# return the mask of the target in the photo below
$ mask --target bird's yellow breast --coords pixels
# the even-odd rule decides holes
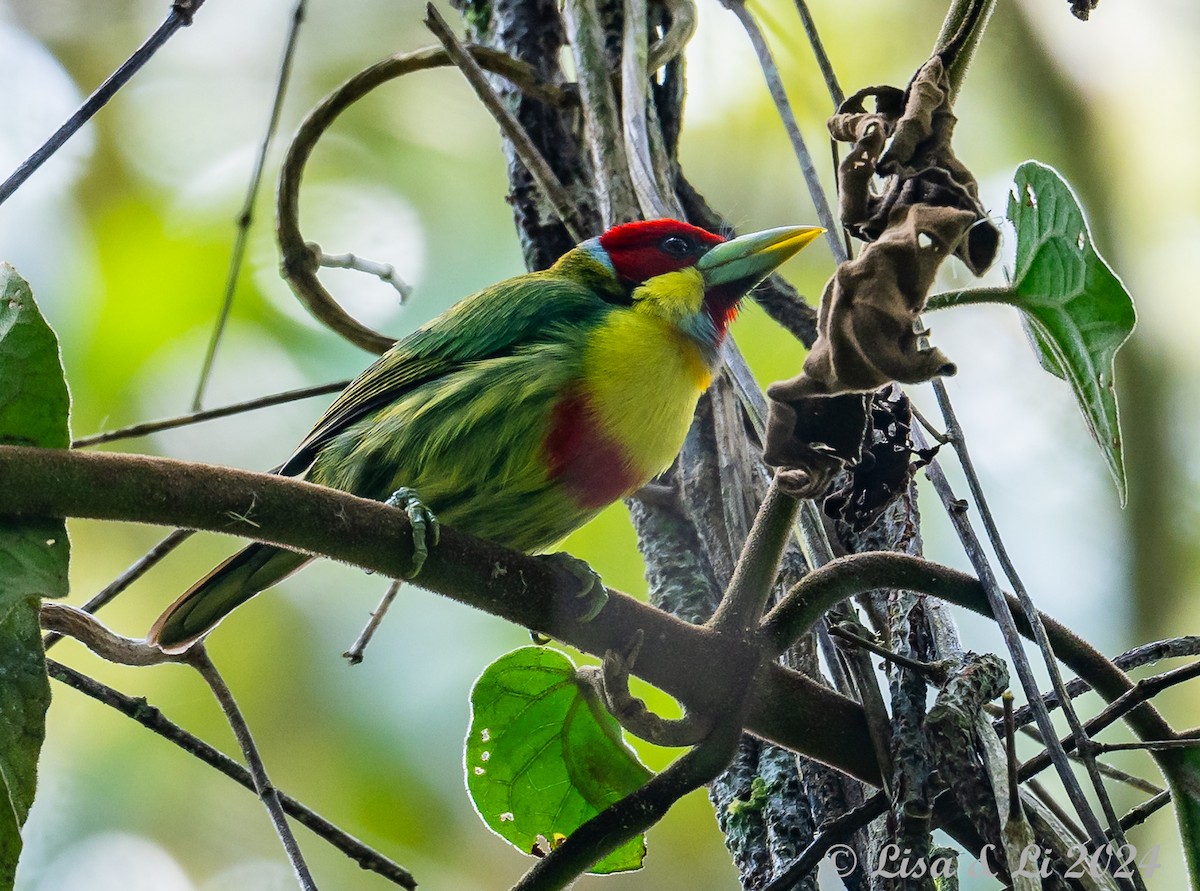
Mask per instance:
[[[613,310],[594,333],[585,349],[583,385],[601,428],[621,445],[638,476],[646,481],[669,466],[682,445],[693,416],[697,399],[711,381],[712,370],[698,342],[678,327],[679,314],[669,309],[684,310],[685,303],[697,305],[702,296],[699,283],[681,279],[677,284],[687,291],[669,295],[679,299],[669,306],[658,301],[642,300],[627,310]]]

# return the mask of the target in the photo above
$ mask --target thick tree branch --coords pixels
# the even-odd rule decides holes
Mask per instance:
[[[178,526],[241,535],[330,557],[396,578],[410,565],[411,536],[405,513],[382,504],[290,478],[144,456],[0,446],[0,504],[9,518],[74,516]],[[578,622],[574,578],[554,565],[445,528],[440,545],[433,549],[419,579],[422,587],[598,655],[619,648],[640,628],[647,642],[638,660],[637,675],[675,696],[695,712],[719,713],[735,696],[743,675],[731,676],[725,667],[744,664],[753,645],[742,638],[689,625],[610,588],[608,605],[592,622]],[[878,770],[865,745],[866,727],[860,706],[799,674],[769,661],[757,677],[748,729],[758,735],[877,784]],[[841,558],[807,576],[762,623],[771,649],[781,648],[830,603],[864,590],[893,586],[928,593],[986,615],[988,610],[979,582],[970,576],[906,555],[877,553]],[[1045,623],[1057,655],[1110,701],[1134,687],[1128,677],[1067,629],[1050,620]],[[1126,717],[1141,739],[1166,739],[1174,733],[1150,703],[1142,703]],[[1172,760],[1170,752],[1159,752],[1159,759]],[[1019,617],[1022,634],[1031,633]]]
[[[0,506],[7,517],[72,516],[179,526],[244,536],[330,557],[394,578],[410,566],[411,531],[402,510],[290,478],[151,457],[0,446]],[[565,569],[444,527],[440,544],[433,549],[417,581],[425,588],[599,656],[622,647],[639,628],[646,638],[635,672],[699,713],[721,713],[736,696],[742,674],[732,675],[727,666],[744,665],[751,645],[742,639],[703,630],[610,589],[606,607],[592,622],[578,622],[577,582]],[[870,754],[861,707],[804,676],[770,662],[757,675],[747,730],[877,785],[878,768]]]

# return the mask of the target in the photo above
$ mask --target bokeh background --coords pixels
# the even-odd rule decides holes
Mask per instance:
[[[1200,198],[1190,144],[1199,134],[1200,8],[1188,0],[1104,0],[1087,25],[1070,17],[1066,1],[1001,2],[959,102],[958,152],[978,175],[989,207],[1001,218],[1012,170],[1029,156],[1057,166],[1081,194],[1099,247],[1133,290],[1141,322],[1117,369],[1132,496],[1124,512],[1065,385],[1039,371],[1012,310],[978,308],[930,318],[938,342],[962,369],[950,386],[1010,549],[1038,602],[1112,654],[1153,638],[1196,632],[1198,480],[1195,264]],[[0,258],[18,266],[61,338],[77,436],[189,410],[221,297],[239,210],[267,119],[293,0],[212,0],[105,109],[0,209]],[[470,682],[491,659],[528,641],[522,630],[406,587],[360,667],[341,659],[387,582],[325,562],[250,603],[212,635],[210,648],[248,715],[276,784],[413,870],[425,889],[506,888],[530,863],[483,828],[464,794],[461,755]],[[477,287],[521,271],[496,127],[455,72],[438,70],[385,86],[344,117],[316,151],[303,192],[305,235],[327,248],[392,263],[416,290],[406,307],[381,283],[350,271],[323,274],[350,310],[388,333],[403,334]],[[17,884],[22,891],[224,891],[294,887],[260,804],[241,789],[119,715],[56,684],[36,801]],[[793,156],[737,19],[713,0],[698,0],[699,29],[688,50],[690,87],[681,155],[690,179],[738,227],[757,228],[815,220]],[[163,0],[1,0],[0,14],[0,176],[12,171],[167,14]],[[297,305],[278,276],[270,207],[282,141],[271,150],[229,328],[203,400],[208,407],[355,375],[370,358],[319,327]],[[432,43],[416,0],[309,1],[280,129],[283,140],[320,96],[378,57]],[[932,46],[946,3],[812,0],[811,7],[844,88],[904,82]],[[264,470],[284,457],[328,401],[326,397],[108,446]],[[647,868],[638,874],[579,882],[582,890],[733,888],[736,884],[705,796],[694,793],[651,833]],[[163,709],[168,716],[232,753],[235,745],[209,694],[186,668],[111,668],[66,641],[54,656]],[[790,2],[755,3],[809,141],[829,182],[823,123],[830,105]],[[103,614],[114,629],[137,636],[180,590],[233,548],[233,541],[209,535],[192,540]],[[158,539],[163,530],[73,521],[73,601],[83,602]],[[567,542],[614,586],[639,595],[646,589],[624,508],[618,506]],[[734,331],[763,382],[795,374],[802,354],[752,305]],[[300,828],[298,836],[323,888],[388,888]],[[1131,836],[1143,853],[1161,844],[1153,888],[1184,887],[1173,819],[1164,811]],[[784,270],[814,303],[832,260],[818,244]],[[965,565],[938,506],[925,499],[927,552],[946,563]],[[1179,727],[1199,722],[1196,695],[1184,687],[1164,699]],[[1001,647],[988,622],[963,617],[964,641],[977,650]],[[645,746],[642,757],[658,769],[673,753]],[[966,285],[962,269],[947,272],[946,287]],[[1124,766],[1149,772],[1147,760],[1129,755]]]

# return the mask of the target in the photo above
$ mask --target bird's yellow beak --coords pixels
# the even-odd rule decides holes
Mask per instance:
[[[785,261],[794,255],[824,232],[824,228],[809,226],[792,226],[775,228],[744,235],[717,245],[702,256],[696,263],[696,269],[701,273],[707,290],[718,288],[725,290],[734,286],[742,293],[748,291]]]

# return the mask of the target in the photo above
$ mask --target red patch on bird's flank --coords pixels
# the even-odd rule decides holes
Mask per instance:
[[[672,219],[662,219],[627,223],[610,229],[600,236],[600,245],[608,255],[619,275],[628,282],[643,282],[653,277],[692,266],[703,253],[726,239],[698,227]],[[671,236],[680,236],[694,246],[694,250],[685,254],[670,254],[663,251],[662,243]]]
[[[579,507],[589,509],[605,506],[628,494],[639,486],[640,479],[631,466],[624,448],[600,429],[587,396],[577,392],[567,392],[552,411],[549,430],[543,442],[543,450],[547,462],[549,479],[562,486]]]

